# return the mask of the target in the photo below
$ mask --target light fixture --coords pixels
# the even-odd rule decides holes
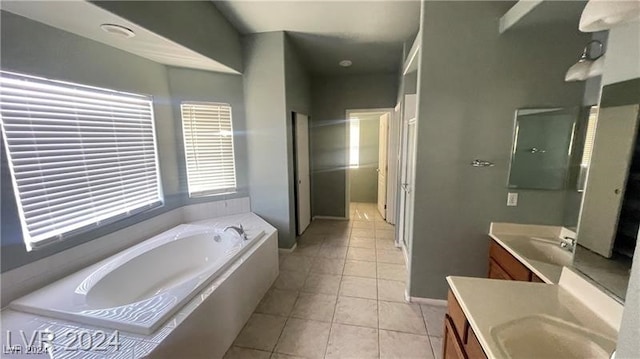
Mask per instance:
[[[345,60],[340,61],[339,64],[342,67],[350,67],[352,65],[352,61],[350,60],[345,59]]]
[[[583,32],[592,32],[608,30],[618,25],[640,19],[640,1],[623,1],[601,0],[590,0],[586,5],[581,16],[579,26],[579,30]]]
[[[566,73],[565,78],[565,82],[583,81],[588,78],[597,76],[602,74],[603,61],[602,57],[604,53],[603,48],[603,44],[597,40],[592,40],[586,45],[578,62],[571,66]],[[597,56],[592,55],[592,48],[595,44],[600,48]]]
[[[110,34],[125,38],[131,38],[135,36],[135,35],[134,31],[128,28],[121,25],[113,24],[101,24],[100,27],[102,30]]]

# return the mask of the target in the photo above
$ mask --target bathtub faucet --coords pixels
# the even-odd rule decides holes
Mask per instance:
[[[228,231],[226,230],[231,229],[238,233],[239,236],[244,240],[248,240],[248,238],[244,229],[242,225],[241,224],[237,226],[228,226],[223,229],[223,232]]]

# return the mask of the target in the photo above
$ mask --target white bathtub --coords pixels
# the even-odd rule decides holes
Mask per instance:
[[[156,236],[10,303],[10,308],[19,311],[106,328],[147,335],[152,333],[191,299],[223,272],[258,241],[265,233],[259,228],[246,228],[248,239],[244,241],[234,230],[222,231],[223,224],[214,219],[190,224],[183,224]]]

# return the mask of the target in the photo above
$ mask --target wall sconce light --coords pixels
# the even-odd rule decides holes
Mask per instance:
[[[592,40],[586,45],[580,58],[577,63],[576,63],[569,68],[565,76],[565,82],[583,81],[589,78],[598,76],[602,74],[603,66],[603,57],[604,53],[603,48],[603,44],[597,40]],[[598,46],[598,50],[597,55],[593,56],[592,51],[594,46]]]
[[[582,13],[579,25],[579,30],[583,32],[592,32],[608,30],[618,25],[640,19],[640,1],[591,0],[586,5]]]

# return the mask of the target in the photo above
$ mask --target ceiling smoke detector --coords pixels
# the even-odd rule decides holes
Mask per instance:
[[[120,25],[114,24],[101,24],[100,27],[102,30],[110,34],[125,38],[131,38],[135,36],[135,32],[130,29],[126,27]]]
[[[352,65],[352,61],[350,60],[343,60],[339,62],[339,65],[342,67],[350,67]]]

